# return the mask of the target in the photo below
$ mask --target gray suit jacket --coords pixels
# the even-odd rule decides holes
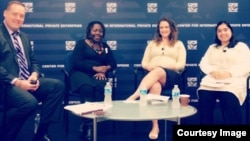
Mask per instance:
[[[2,23],[0,26],[0,81],[3,81],[9,83],[16,77],[18,78],[19,76],[19,67],[17,59],[16,51],[13,44],[10,36],[4,24]],[[40,73],[39,70],[39,68],[38,61],[35,59],[33,51],[31,47],[30,41],[25,33],[21,32],[20,33],[20,38],[21,38],[24,49],[25,55],[27,60],[29,72],[32,73],[32,72],[36,72]]]

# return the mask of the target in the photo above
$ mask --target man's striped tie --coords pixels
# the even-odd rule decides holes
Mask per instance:
[[[19,32],[13,32],[12,34],[14,41],[14,46],[16,50],[18,59],[19,67],[20,68],[19,75],[20,78],[25,80],[29,78],[28,77],[30,76],[29,70],[28,72],[28,67],[27,62],[25,58],[25,56],[21,49],[19,42],[17,38],[19,36]]]

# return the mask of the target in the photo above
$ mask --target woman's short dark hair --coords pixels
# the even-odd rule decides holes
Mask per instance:
[[[89,23],[86,29],[86,37],[87,39],[91,39],[91,30],[95,24],[99,24],[101,26],[103,33],[103,38],[105,38],[105,27],[103,23],[99,21],[93,21]]]
[[[217,32],[219,26],[223,24],[224,24],[231,30],[232,34],[232,35],[229,41],[228,47],[231,48],[235,46],[238,42],[238,40],[236,40],[234,36],[234,32],[232,27],[229,22],[225,21],[219,21],[217,24],[216,28],[215,29],[216,35],[215,40],[215,44],[216,42],[217,46],[221,45],[221,42],[218,37]]]
[[[22,6],[25,8],[25,5],[21,2],[17,0],[12,0],[8,2],[6,9],[11,8],[9,7],[15,4]]]

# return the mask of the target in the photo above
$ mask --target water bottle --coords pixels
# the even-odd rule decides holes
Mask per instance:
[[[106,104],[110,104],[111,106],[112,102],[112,87],[110,83],[111,82],[106,82],[106,84],[104,88],[104,103]]]
[[[174,85],[174,88],[172,90],[172,107],[175,108],[179,108],[180,107],[180,103],[179,99],[180,95],[180,90],[178,86],[179,85]]]
[[[40,120],[40,115],[41,114],[37,113],[34,119],[34,131],[35,135],[39,126]]]
[[[143,85],[141,85],[140,90],[140,99],[139,104],[142,106],[146,106],[147,104],[147,88]]]

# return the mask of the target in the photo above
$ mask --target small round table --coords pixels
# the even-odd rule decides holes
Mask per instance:
[[[166,135],[167,121],[174,121],[178,123],[176,124],[181,124],[179,119],[191,116],[197,113],[197,109],[194,107],[189,105],[189,106],[177,108],[178,109],[173,109],[171,105],[172,101],[170,99],[167,103],[165,102],[161,102],[153,104],[149,104],[146,106],[140,106],[138,102],[137,101],[133,102],[117,101],[113,101],[112,104],[113,106],[104,113],[106,114],[102,116],[98,116],[94,114],[80,115],[81,117],[93,119],[93,135],[94,141],[97,141],[97,122],[106,120],[123,121],[148,121],[156,119],[157,120],[165,120],[165,132],[164,136],[166,141]]]

